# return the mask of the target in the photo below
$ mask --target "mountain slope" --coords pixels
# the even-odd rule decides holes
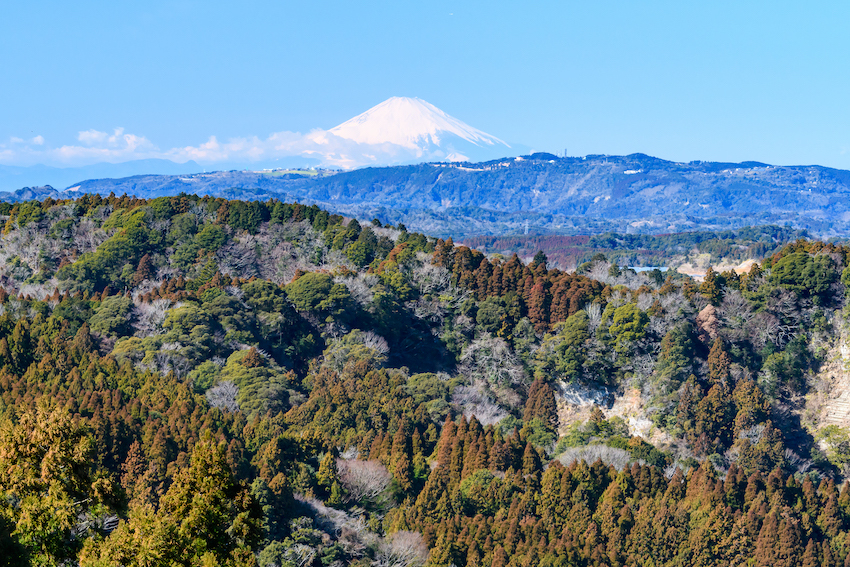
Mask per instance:
[[[451,116],[426,101],[417,98],[393,97],[367,111],[329,130],[334,135],[360,143],[371,144],[391,143],[412,149],[423,149],[422,144],[441,146],[441,141],[453,136],[478,146],[491,146],[500,145],[506,148],[511,148],[506,143]]]
[[[394,97],[327,131],[322,131],[308,135],[317,146],[314,152],[325,153],[326,160],[332,163],[336,160],[343,164],[362,165],[396,164],[425,161],[462,161],[492,159],[511,153],[511,147],[500,139],[475,128],[448,114],[431,104],[418,98]]]
[[[194,161],[179,163],[163,159],[143,159],[119,163],[98,163],[86,166],[65,168],[36,165],[25,167],[0,165],[0,191],[9,191],[26,186],[37,186],[50,185],[56,187],[68,187],[74,183],[93,178],[117,178],[143,174],[152,174],[175,175],[195,172],[203,168]]]
[[[261,172],[232,171],[184,176],[147,176],[86,181],[78,185],[77,192],[129,194],[152,197],[182,192],[248,198],[276,195],[286,199],[318,204],[334,211],[399,223],[434,234],[458,236],[480,234],[518,233],[528,225],[533,231],[584,234],[613,230],[621,232],[663,233],[700,229],[712,230],[764,224],[787,224],[825,237],[850,233],[850,172],[817,166],[773,166],[752,162],[737,164],[701,162],[675,163],[644,155],[561,158],[548,154],[470,164],[436,163],[365,169],[314,176],[294,175],[275,176]]]
[[[844,565],[847,552],[848,429],[814,422],[811,403],[825,397],[831,354],[845,343],[848,246],[800,240],[776,252],[746,274],[715,273],[698,287],[689,278],[655,278],[596,259],[577,273],[550,268],[544,258],[524,264],[378,223],[368,225],[311,207],[272,200],[246,202],[182,195],[153,201],[88,195],[76,200],[0,204],[6,223],[0,242],[0,522],[0,563],[18,565],[138,565],[137,557],[156,557],[150,564],[255,566],[288,565],[614,565],[739,565],[751,557],[786,558],[775,565]]]

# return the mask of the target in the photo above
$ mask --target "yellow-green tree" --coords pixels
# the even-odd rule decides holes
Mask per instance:
[[[92,466],[95,450],[94,440],[85,426],[73,420],[66,410],[52,405],[44,399],[34,412],[25,412],[15,421],[7,418],[0,426],[0,493],[2,497],[0,512],[8,523],[14,526],[11,537],[25,549],[33,565],[57,565],[74,556],[80,543],[79,535],[101,515],[106,512],[105,503],[113,499],[113,484],[105,477],[99,477]]]
[[[252,550],[262,539],[262,510],[251,496],[247,487],[235,479],[227,462],[225,446],[207,439],[195,445],[189,467],[178,472],[171,487],[161,500],[159,510],[139,508],[132,511],[128,520],[121,523],[115,531],[99,542],[89,541],[80,556],[80,565],[87,566],[152,567],[158,565],[226,565],[239,566],[256,564]]]

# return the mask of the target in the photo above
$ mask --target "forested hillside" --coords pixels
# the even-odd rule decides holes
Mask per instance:
[[[350,220],[312,206],[179,195],[148,200],[85,195],[77,200],[0,204],[5,220],[0,249],[0,565],[184,565],[579,566],[745,565],[839,567],[850,564],[850,415],[840,414],[832,390],[848,370],[846,293],[850,284],[850,248],[802,239],[786,246],[741,275],[709,271],[703,283],[659,273],[637,274],[597,256],[577,274],[550,268],[543,253],[530,262],[499,258],[393,226]],[[638,413],[626,415],[616,408],[633,395]],[[575,392],[603,392],[594,405]]]
[[[771,226],[760,226],[724,231],[700,232],[695,231],[660,235],[652,235],[605,233],[593,235],[573,236],[537,234],[517,236],[483,236],[465,237],[462,244],[486,253],[517,254],[521,257],[531,258],[538,251],[545,252],[550,265],[574,270],[601,253],[610,262],[625,266],[642,267],[667,267],[674,268],[688,262],[695,265],[704,261],[716,265],[720,263],[736,265],[750,259],[758,259],[771,255],[787,244],[809,236],[806,232],[785,227]]]

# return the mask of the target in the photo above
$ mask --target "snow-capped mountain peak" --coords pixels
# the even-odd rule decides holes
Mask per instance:
[[[431,104],[418,98],[392,97],[361,114],[329,130],[332,135],[359,143],[372,145],[391,144],[416,151],[428,152],[435,146],[444,150],[451,149],[445,145],[455,137],[481,148],[499,146],[510,148],[505,142],[480,130],[476,129],[453,117]]]

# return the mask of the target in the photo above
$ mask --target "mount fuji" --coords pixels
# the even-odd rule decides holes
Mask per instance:
[[[502,157],[515,152],[509,145],[500,139],[471,126],[419,98],[393,97],[329,130],[313,132],[307,136],[315,145],[304,154],[345,167],[356,167],[368,165],[392,165],[428,161],[480,161]]]

